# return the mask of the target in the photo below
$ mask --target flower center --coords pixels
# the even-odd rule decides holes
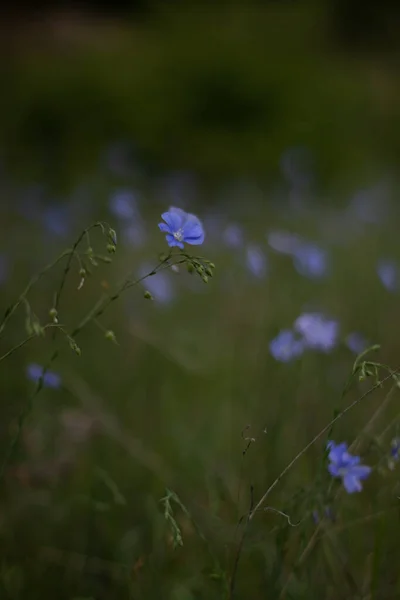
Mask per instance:
[[[173,233],[173,237],[178,241],[181,242],[183,241],[183,230],[182,228],[177,231]]]

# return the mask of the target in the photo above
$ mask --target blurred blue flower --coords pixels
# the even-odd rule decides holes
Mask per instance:
[[[300,356],[303,352],[305,347],[303,341],[296,338],[295,334],[292,330],[284,329],[269,343],[270,352],[275,359],[282,362],[288,362]]]
[[[368,347],[368,343],[361,333],[353,332],[346,337],[345,342],[346,346],[355,354],[360,354]]]
[[[128,190],[118,190],[111,195],[109,203],[110,211],[117,217],[123,220],[129,220],[137,215],[137,209],[136,196],[132,191]]]
[[[7,279],[9,272],[9,263],[8,258],[4,255],[0,255],[0,285],[4,283]]]
[[[61,384],[61,377],[56,373],[52,371],[47,371],[44,375],[43,379],[43,383],[44,387],[56,389],[60,388]],[[26,372],[28,379],[36,383],[38,383],[44,371],[44,367],[36,363],[32,363],[28,365]]]
[[[299,236],[290,232],[282,231],[276,230],[278,231],[272,231],[267,234],[268,243],[271,247],[271,248],[277,252],[290,255],[294,253],[301,244]]]
[[[243,245],[244,237],[242,228],[236,224],[229,224],[224,230],[222,235],[225,245],[231,248],[237,248]]]
[[[370,466],[360,465],[360,457],[351,455],[348,451],[347,443],[337,444],[331,440],[327,445],[329,451],[328,458],[330,462],[328,466],[328,471],[332,476],[341,478],[344,486],[346,490],[349,494],[361,491],[362,487],[361,481],[367,478],[371,472]]]
[[[380,222],[387,215],[388,209],[387,203],[388,199],[388,186],[383,182],[368,189],[359,190],[351,200],[347,210],[349,214],[354,216],[362,222],[371,224]]]
[[[184,248],[184,243],[187,243],[191,245],[199,245],[203,243],[205,235],[204,232],[203,227],[199,219],[194,215],[187,213],[181,209],[173,207],[170,207],[169,211],[162,214],[162,218],[166,223],[159,223],[159,229],[167,234],[166,237],[167,242],[170,247],[176,246],[182,249]]]
[[[330,319],[319,313],[305,313],[296,319],[294,326],[295,330],[302,335],[306,347],[317,350],[328,352],[334,348],[337,342],[339,330],[339,325],[337,321]]]
[[[300,244],[294,251],[293,263],[298,273],[301,275],[312,278],[318,278],[322,277],[326,274],[328,265],[327,254],[325,250],[313,244]]]
[[[399,270],[397,265],[394,261],[390,260],[382,260],[378,262],[377,269],[377,273],[380,280],[384,287],[389,291],[394,292],[398,290],[399,284]]]
[[[66,237],[70,231],[71,225],[71,216],[67,206],[63,205],[53,205],[55,206],[50,206],[44,209],[41,218],[43,224],[49,232],[59,237]]]
[[[248,245],[246,252],[246,261],[247,267],[252,274],[256,277],[261,279],[266,275],[267,271],[267,261],[266,257],[264,253],[259,246],[253,245]]]
[[[400,456],[400,439],[398,438],[394,438],[391,443],[391,456],[393,460],[399,460]]]

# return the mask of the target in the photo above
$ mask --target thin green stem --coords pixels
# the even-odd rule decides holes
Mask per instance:
[[[169,261],[171,254],[164,258],[154,269],[145,275],[133,281],[128,279],[117,289],[116,293],[111,296],[97,302],[87,315],[73,331],[69,337],[72,339],[76,337],[89,322],[102,314],[112,302],[119,298],[123,292],[163,269],[170,267]],[[12,456],[14,451],[18,444],[26,418],[29,414],[35,398],[39,394],[43,387],[43,379],[46,373],[58,356],[59,350],[55,349],[43,371],[36,388],[23,408],[18,418],[17,430],[7,450],[6,455],[0,468],[0,482],[3,478],[5,469]],[[65,281],[66,275],[69,269],[65,269],[63,280],[58,292],[58,304]],[[174,264],[180,264],[186,260],[184,259]],[[73,257],[75,250],[71,253]],[[177,253],[177,257],[182,256]]]
[[[38,337],[39,336],[35,333],[32,334],[18,344],[12,348],[7,352],[4,355],[0,356],[0,362],[1,362],[7,358],[19,349],[24,346],[30,341],[33,339]],[[49,328],[60,328],[62,327],[58,324],[50,323],[42,327],[43,331]]]
[[[252,520],[257,511],[261,508],[268,496],[286,474],[301,457],[326,433],[333,425],[374,391],[382,386],[383,383],[392,378],[394,374],[399,372],[400,368],[398,368],[385,377],[384,379],[373,386],[360,397],[355,400],[343,410],[323,428],[319,432],[292,460],[283,470],[273,482],[254,507],[250,515],[249,520]]]
[[[42,277],[46,273],[59,263],[62,259],[69,255],[73,255],[73,249],[67,249],[61,254],[51,263],[45,267],[36,275],[32,278],[26,287],[22,292],[17,300],[11,305],[7,308],[0,324],[0,334],[2,333],[8,321],[24,300],[32,288]]]

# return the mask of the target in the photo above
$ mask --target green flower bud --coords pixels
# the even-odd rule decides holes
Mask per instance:
[[[54,307],[50,309],[49,314],[50,318],[52,319],[53,323],[57,324],[59,322],[58,319],[58,312],[56,308]]]
[[[115,343],[117,343],[116,337],[113,331],[111,330],[107,330],[105,333],[105,337],[106,339]]]

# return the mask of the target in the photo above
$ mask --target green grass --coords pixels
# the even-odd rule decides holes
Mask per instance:
[[[204,246],[204,253],[217,264],[216,274],[203,293],[193,294],[185,286],[186,272],[175,276],[181,287],[176,304],[163,308],[143,299],[141,290],[132,290],[100,319],[106,328],[114,329],[120,345],[112,345],[93,324],[79,340],[83,355],[77,358],[64,343],[58,366],[66,388],[58,392],[45,390],[36,399],[24,429],[23,440],[6,472],[1,491],[2,597],[15,599],[138,598],[223,598],[231,570],[236,523],[248,509],[252,484],[256,501],[285,466],[335,414],[370,386],[355,382],[346,400],[339,400],[355,357],[342,345],[330,355],[310,353],[292,364],[277,364],[269,354],[268,342],[282,327],[289,327],[307,302],[321,306],[341,320],[343,335],[355,328],[383,347],[378,358],[396,368],[398,361],[395,327],[398,299],[381,288],[375,273],[375,260],[387,252],[398,258],[390,242],[398,223],[395,218],[378,234],[372,226],[345,248],[333,249],[332,275],[323,283],[309,282],[295,273],[287,258],[270,253],[271,271],[266,282],[254,282],[244,271],[237,256],[214,245]],[[398,594],[397,566],[398,550],[397,472],[372,475],[361,495],[347,496],[341,492],[332,505],[336,521],[324,521],[318,533],[309,513],[324,500],[329,478],[320,468],[323,446],[323,437],[276,487],[267,504],[288,513],[297,527],[290,527],[284,517],[272,512],[258,514],[250,526],[238,567],[236,598],[279,598],[283,589],[287,598],[393,598]],[[140,253],[119,248],[113,266],[105,266],[77,293],[78,273],[72,270],[60,311],[60,319],[71,327],[98,297],[104,277],[111,282],[136,266],[142,254],[149,258],[164,246],[157,233]],[[16,418],[33,387],[23,376],[27,361],[45,362],[51,353],[49,337],[32,342],[2,364],[2,453],[10,438]],[[334,439],[353,441],[378,409],[390,388],[387,384],[367,398],[334,428]],[[184,545],[173,548],[172,533],[161,502],[167,487],[175,492],[185,509],[172,503]],[[52,274],[32,296],[32,304],[44,322],[57,278]],[[260,222],[274,228],[283,226],[282,216],[263,208],[250,232],[263,244]],[[369,432],[379,436],[397,413],[397,391]],[[8,329],[7,344],[23,337],[23,312],[19,312]],[[362,435],[360,450],[366,463],[375,464],[378,457],[368,438]],[[26,259],[22,254],[6,294],[18,291]],[[323,211],[309,219],[307,224],[291,223],[300,233],[315,231]],[[77,416],[86,417],[90,433],[81,434],[67,426]],[[256,438],[243,458],[242,433]],[[39,237],[32,233],[28,243],[39,250]],[[145,220],[156,223],[157,215],[150,212]],[[59,417],[70,410],[67,425]],[[394,430],[382,440],[388,445]]]

